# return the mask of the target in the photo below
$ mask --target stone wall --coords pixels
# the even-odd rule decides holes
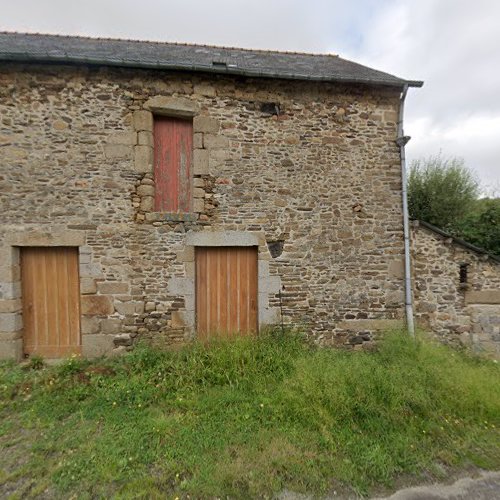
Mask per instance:
[[[0,352],[5,356],[21,356],[22,330],[19,247],[62,244],[67,233],[77,235],[71,244],[80,248],[83,354],[96,355],[109,351],[117,334],[117,343],[128,344],[139,335],[161,345],[183,342],[195,336],[194,291],[194,249],[205,240],[191,235],[209,231],[211,244],[232,244],[246,234],[259,250],[259,318],[261,326],[279,321],[279,292],[281,288],[284,323],[305,327],[319,343],[357,346],[370,341],[373,331],[398,324],[403,317],[402,228],[399,150],[395,143],[399,90],[392,88],[222,77],[140,70],[3,64],[0,71],[0,203],[2,207],[0,301]],[[193,213],[182,216],[153,212],[152,113],[192,117],[194,129],[194,190]]]
[[[451,344],[472,346],[475,351],[482,352],[500,357],[500,263],[484,254],[473,251],[457,243],[451,238],[439,234],[416,222],[412,223],[412,254],[415,308],[416,317],[418,326],[433,331],[446,342]],[[460,268],[461,264],[467,264],[467,279],[465,283],[460,282]]]

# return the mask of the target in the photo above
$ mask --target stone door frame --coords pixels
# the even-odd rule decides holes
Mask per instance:
[[[196,338],[195,295],[195,247],[244,247],[255,246],[258,250],[258,323],[260,332],[265,326],[279,324],[279,308],[269,306],[269,295],[279,293],[281,286],[281,277],[270,275],[269,262],[271,258],[266,242],[264,232],[228,231],[191,231],[186,233],[184,245],[177,253],[177,261],[184,265],[184,277],[173,277],[168,280],[167,289],[170,294],[184,298],[185,308],[176,312],[178,321],[185,327],[186,340]]]
[[[78,259],[81,312],[81,331],[82,355],[86,357],[97,356],[108,352],[113,348],[112,337],[87,333],[84,327],[84,321],[92,317],[93,311],[89,309],[87,302],[99,300],[109,309],[109,314],[113,312],[111,298],[105,295],[97,295],[98,291],[95,285],[95,278],[101,276],[101,266],[91,261],[91,248],[86,245],[86,230],[72,230],[61,227],[51,227],[51,229],[37,229],[22,227],[17,230],[10,229],[4,233],[0,248],[0,359],[10,359],[21,360],[23,356],[23,318],[22,311],[23,303],[21,282],[20,251],[21,247],[78,247]],[[89,283],[94,284],[89,289]]]

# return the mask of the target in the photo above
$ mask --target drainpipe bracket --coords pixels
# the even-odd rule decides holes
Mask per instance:
[[[410,141],[411,137],[412,136],[401,136],[396,139],[396,143],[399,147],[403,147]]]

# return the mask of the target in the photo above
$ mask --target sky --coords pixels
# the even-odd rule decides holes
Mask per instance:
[[[77,2],[66,0],[0,0],[0,31],[35,32],[195,43],[264,49],[330,53],[409,79],[424,80],[424,88],[411,89],[407,98],[405,117],[405,134],[413,137],[406,148],[409,161],[442,153],[443,157],[463,157],[466,165],[476,172],[485,193],[500,194],[500,0],[209,0],[88,0]]]

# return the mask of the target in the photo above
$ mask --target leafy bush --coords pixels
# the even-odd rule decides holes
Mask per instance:
[[[464,160],[460,158],[444,158],[440,155],[412,161],[408,179],[408,203],[410,216],[414,218],[428,222],[444,230],[452,231],[456,229],[456,222],[463,219],[473,207],[479,196],[479,184],[473,172],[465,166]]]

